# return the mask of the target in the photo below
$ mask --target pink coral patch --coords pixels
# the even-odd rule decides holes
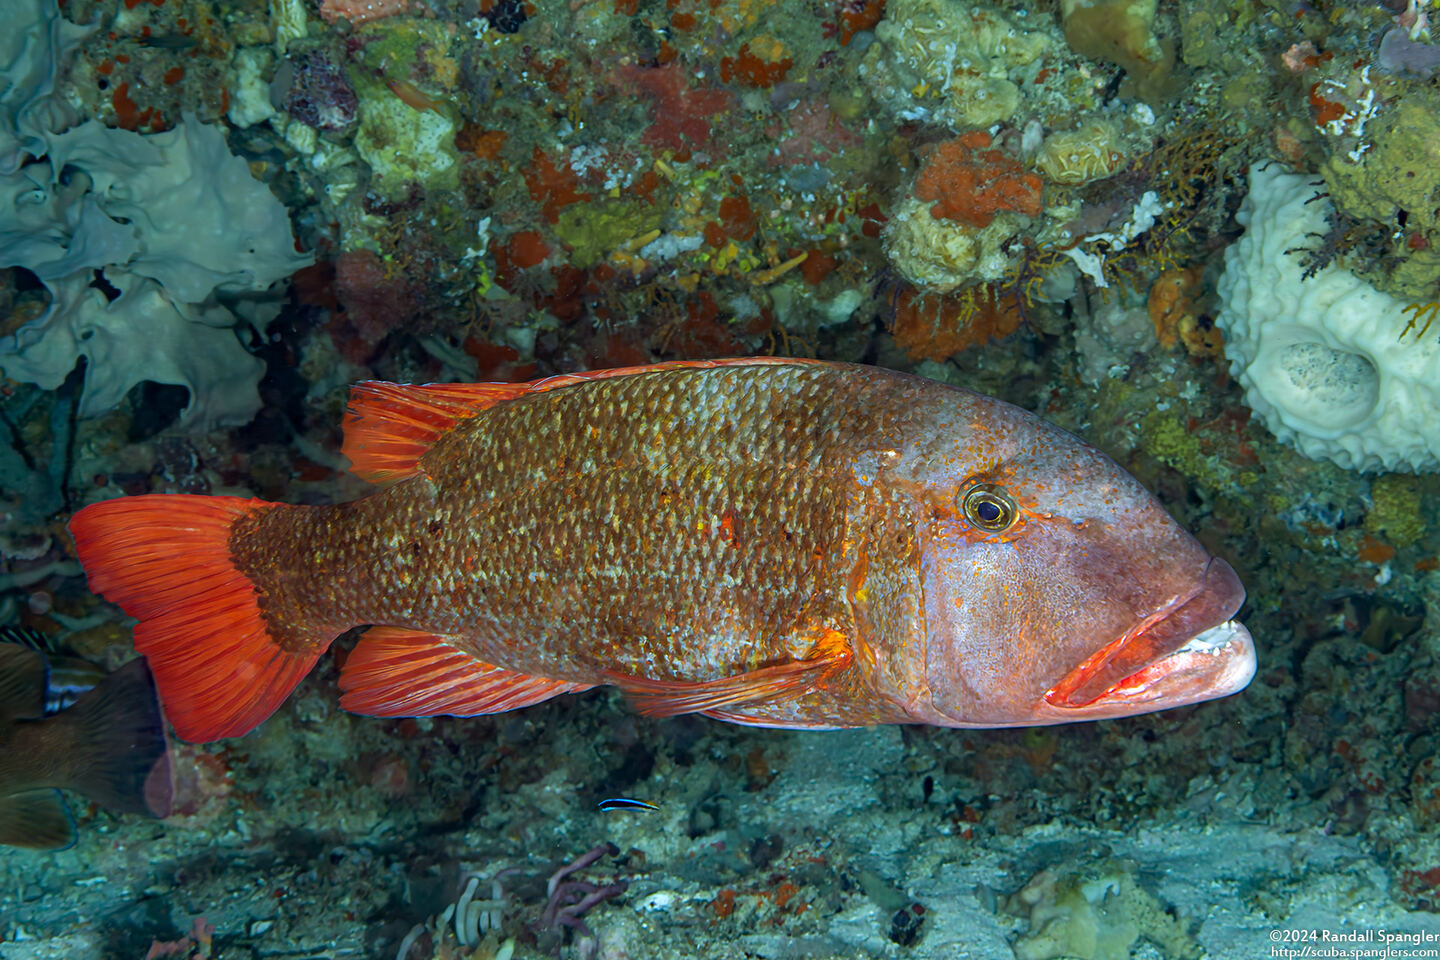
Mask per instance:
[[[687,75],[680,66],[673,64],[654,68],[623,66],[616,72],[620,82],[645,94],[652,103],[652,124],[641,134],[641,142],[653,148],[680,151],[693,149],[705,150],[717,156],[724,155],[723,141],[714,136],[717,115],[729,112],[735,105],[734,97],[727,91],[711,88],[691,88]]]
[[[404,13],[411,5],[411,0],[322,0],[320,11],[322,18],[333,24],[342,17],[357,25],[373,20]]]
[[[785,166],[802,163],[822,163],[847,150],[861,147],[864,142],[863,136],[843,125],[823,101],[807,103],[792,110],[784,119],[767,125],[766,133],[778,143],[768,160],[769,166]]]

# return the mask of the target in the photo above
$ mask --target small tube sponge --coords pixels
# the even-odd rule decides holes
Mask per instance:
[[[1440,420],[1433,415],[1440,400],[1440,337],[1404,332],[1407,304],[1370,286],[1338,265],[1328,265],[1305,279],[1305,251],[1328,232],[1329,201],[1322,196],[1323,182],[1290,172],[1277,163],[1251,168],[1249,193],[1236,217],[1247,232],[1225,251],[1225,270],[1218,284],[1221,306],[1218,318],[1232,372],[1246,390],[1247,403],[1275,435],[1312,459],[1328,459],[1347,469],[1428,472],[1440,468]]]

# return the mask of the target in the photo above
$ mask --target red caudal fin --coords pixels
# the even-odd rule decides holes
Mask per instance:
[[[167,716],[182,740],[203,741],[242,735],[270,716],[311,668],[333,637],[316,637],[314,644],[282,646],[269,632],[259,606],[257,585],[236,567],[228,541],[237,520],[267,510],[296,508],[249,499],[179,495],[149,495],[116,499],[87,506],[72,517],[69,526],[92,589],[140,621],[134,629],[135,648],[147,657]]]

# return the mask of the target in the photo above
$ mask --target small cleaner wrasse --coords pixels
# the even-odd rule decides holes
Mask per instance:
[[[352,391],[343,444],[356,472],[384,488],[354,503],[298,507],[240,498],[153,494],[91,504],[69,524],[92,588],[138,619],[134,645],[149,659],[168,718],[185,740],[241,736],[273,713],[340,632],[370,624],[340,671],[341,706],[371,716],[473,715],[510,710],[605,683],[621,687],[645,715],[701,713],[726,721],[774,727],[833,728],[892,722],[968,727],[1039,725],[1142,713],[1226,695],[1245,687],[1255,670],[1250,634],[1232,619],[1245,597],[1236,573],[1187,534],[1135,480],[1094,448],[1023,410],[983,395],[879,368],[816,361],[749,359],[660,364],[552,377],[525,384],[357,384]]]

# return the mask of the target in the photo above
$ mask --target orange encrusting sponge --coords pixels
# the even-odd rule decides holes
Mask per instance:
[[[973,131],[958,138],[940,143],[926,161],[915,181],[913,194],[920,200],[932,202],[931,215],[937,219],[951,219],[976,228],[988,227],[998,211],[1014,211],[1031,217],[1038,216],[1042,209],[1042,180],[1038,175],[1025,171],[1018,161],[998,150],[988,149],[992,140],[985,131]]]
[[[298,650],[283,649],[270,634],[258,606],[258,587],[235,566],[228,544],[234,522],[259,511],[290,508],[253,499],[180,495],[147,495],[106,501],[87,506],[72,517],[69,526],[91,587],[140,621],[134,629],[134,647],[148,658],[166,714],[181,738],[192,742],[245,734],[271,714],[312,667],[331,639],[317,637],[314,645]]]

